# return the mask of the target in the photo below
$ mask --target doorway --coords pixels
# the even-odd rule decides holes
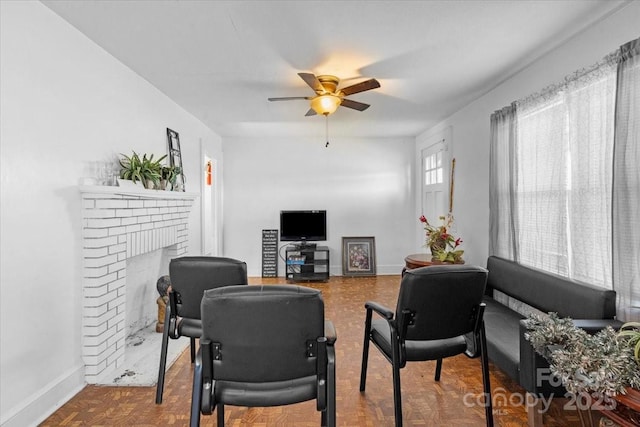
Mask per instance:
[[[419,165],[417,165],[416,184],[419,193],[416,200],[417,216],[424,215],[432,225],[440,224],[439,216],[447,216],[453,209],[450,191],[451,157],[451,126],[442,131],[434,134],[417,143],[417,154],[419,154]],[[424,251],[424,234],[421,229],[419,245]]]
[[[202,255],[207,256],[218,256],[219,252],[217,231],[218,215],[217,202],[218,204],[218,192],[219,180],[217,174],[217,161],[208,152],[206,148],[201,142],[202,158],[202,217]]]

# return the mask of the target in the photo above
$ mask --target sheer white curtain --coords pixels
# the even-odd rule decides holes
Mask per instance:
[[[513,222],[516,217],[512,213],[516,211],[515,206],[517,202],[515,195],[515,186],[510,178],[515,172],[514,165],[516,146],[516,140],[515,136],[516,128],[515,104],[495,112],[491,117],[491,126],[490,163],[499,167],[490,167],[490,211],[495,214],[490,215],[490,254],[517,261],[518,251],[514,232],[516,228]]]
[[[622,46],[617,81],[617,101],[614,154],[613,203],[613,279],[618,298],[617,305],[620,319],[640,321],[640,38]]]
[[[520,263],[577,280],[616,290],[618,295],[618,317],[623,320],[638,320],[640,316],[640,38],[625,45],[594,66],[577,72],[562,81],[496,112],[491,116],[490,215],[490,254],[514,260]]]
[[[512,118],[502,110],[492,115],[491,194],[491,253],[537,268],[567,277],[611,288],[611,189],[616,80],[616,55],[611,55],[602,62],[586,70],[582,70],[539,93],[517,102],[507,109],[515,112]]]

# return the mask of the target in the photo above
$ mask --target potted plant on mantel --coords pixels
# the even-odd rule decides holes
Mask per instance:
[[[150,189],[158,188],[162,177],[162,167],[161,163],[167,156],[165,155],[155,160],[152,153],[149,157],[145,154],[141,157],[134,151],[131,157],[123,154],[119,162],[121,167],[120,176],[121,179],[132,181],[134,184],[139,181],[142,183],[145,188]]]
[[[551,372],[559,378],[569,393],[576,397],[576,403],[604,411],[605,415],[621,425],[639,425],[640,419],[640,323],[630,322],[623,325],[618,333],[609,326],[592,335],[574,325],[570,318],[561,318],[554,312],[547,316],[531,314],[525,322],[527,329],[525,337],[532,345],[535,350],[549,361]]]
[[[173,190],[175,186],[177,178],[181,173],[181,168],[178,166],[165,166],[167,165],[161,167],[161,172],[160,189],[165,190]]]

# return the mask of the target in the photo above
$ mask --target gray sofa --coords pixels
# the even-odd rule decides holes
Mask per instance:
[[[529,392],[539,396],[564,396],[565,390],[561,387],[554,387],[553,382],[545,380],[546,376],[539,373],[541,368],[548,372],[548,365],[544,359],[535,353],[529,342],[523,338],[525,329],[521,321],[526,317],[494,299],[494,291],[499,291],[544,313],[557,312],[560,317],[571,317],[576,325],[593,333],[608,325],[619,327],[622,323],[615,320],[616,308],[616,292],[574,281],[558,276],[530,268],[508,260],[492,256],[488,258],[487,267],[489,271],[485,301],[487,305],[484,316],[488,354],[490,360],[510,377]]]

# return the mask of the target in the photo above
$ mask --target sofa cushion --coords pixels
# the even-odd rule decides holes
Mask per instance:
[[[519,382],[520,337],[519,330],[519,321],[525,317],[491,298],[486,297],[484,301],[486,308],[484,314],[484,319],[486,332],[487,350],[489,359],[498,366],[515,381]]]
[[[557,312],[560,317],[570,317],[576,319],[612,319],[616,316],[615,302],[616,292],[584,283],[578,282],[549,273],[523,266],[515,262],[493,256],[488,258],[487,267],[489,274],[487,284],[487,289],[496,289],[502,292],[544,312]]]

